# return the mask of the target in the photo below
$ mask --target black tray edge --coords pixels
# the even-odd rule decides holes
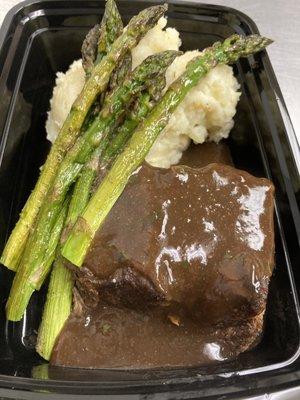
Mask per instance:
[[[44,380],[40,379],[16,377],[9,377],[0,375],[0,388],[7,388],[2,394],[10,398],[17,398],[14,396],[19,396],[25,399],[41,399],[42,393],[31,393],[27,390],[39,391],[44,392],[46,387],[50,390],[54,388],[57,390],[78,385],[79,381],[68,381],[52,380],[46,384]],[[300,157],[298,141],[284,100],[270,60],[267,54],[264,54],[264,60],[270,72],[269,78],[273,88],[278,97],[277,99],[284,124],[289,136],[291,148],[298,174],[300,175]],[[45,0],[26,0],[17,4],[8,11],[2,23],[0,30],[0,52],[5,41],[15,14],[21,12],[24,7],[41,3]],[[234,8],[225,6],[208,4],[181,0],[174,0],[171,4],[198,6],[204,7],[208,9],[216,9],[233,12],[239,16],[251,29],[255,33],[259,33],[258,27],[252,19],[242,12]],[[272,371],[275,367],[280,368],[290,365],[300,356],[300,347],[298,350],[290,359],[276,365],[272,365]],[[87,382],[80,382],[82,388],[90,386],[97,385],[97,382]],[[75,398],[74,394],[63,394],[58,392],[61,398]],[[257,371],[245,370],[246,375],[259,372]],[[20,390],[13,390],[14,394],[9,393],[11,388]],[[64,3],[66,0],[56,0],[54,1]],[[82,0],[72,0],[81,4]],[[151,2],[162,3],[158,0],[154,0]],[[88,398],[97,398],[92,395]],[[147,0],[139,0],[142,2],[147,2]],[[105,393],[105,385],[102,393]],[[279,388],[273,387],[274,391]],[[292,280],[295,289],[295,282]],[[171,381],[167,382],[172,385]],[[119,0],[120,4],[123,1]],[[170,2],[167,0],[166,3]]]

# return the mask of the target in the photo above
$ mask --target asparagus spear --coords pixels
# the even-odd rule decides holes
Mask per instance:
[[[55,255],[56,250],[59,240],[61,232],[63,228],[68,208],[69,202],[69,198],[67,198],[64,203],[62,208],[58,216],[53,229],[51,235],[47,250],[45,256],[43,274],[44,274],[41,279],[43,279],[49,271],[53,262]],[[19,270],[16,275],[13,284],[14,285],[18,286],[19,289],[15,292],[15,296],[13,297],[10,296],[7,303],[7,308],[8,318],[9,320],[9,311],[10,307],[13,307],[13,303],[18,304],[18,302],[24,300],[27,304],[29,301],[31,296],[35,289],[30,283],[28,279],[27,271],[23,271]],[[39,290],[40,285],[35,288]],[[17,284],[21,281],[21,285]],[[21,319],[22,315],[18,318]]]
[[[137,101],[132,110],[124,122],[120,127],[112,140],[108,145],[100,161],[99,169],[104,172],[107,170],[109,165],[113,162],[117,155],[121,153],[126,143],[132,134],[134,130],[138,125],[146,116],[153,107],[155,103],[151,100],[149,92],[145,92],[140,95]]]
[[[0,262],[12,270],[16,270],[23,252],[29,233],[32,228],[40,207],[58,170],[60,164],[66,152],[78,136],[82,125],[90,108],[98,95],[104,91],[108,83],[111,74],[117,63],[155,24],[167,9],[167,5],[159,5],[144,10],[136,16],[132,18],[126,29],[122,34],[113,44],[110,51],[92,71],[90,77],[86,82],[82,91],[74,103],[68,116],[60,132],[58,137],[53,145],[44,165],[37,183],[33,191],[27,201],[21,213],[20,218],[13,231],[6,245]]]
[[[49,360],[57,338],[70,314],[72,306],[72,292],[74,283],[74,279],[71,271],[65,266],[60,253],[60,245],[57,251],[56,256],[51,274],[47,297],[43,312],[42,321],[39,328],[37,341],[36,350],[44,359]],[[94,180],[95,174],[93,168],[85,170],[84,179],[80,179],[80,185],[78,185],[79,179],[75,185],[66,220],[64,231],[61,237],[61,246],[64,242],[64,238],[69,229],[75,222],[89,200],[90,190]]]
[[[87,204],[95,178],[100,171],[102,176],[109,166],[115,158],[123,149],[127,141],[136,127],[145,117],[162,95],[165,84],[165,69],[161,69],[154,82],[150,81],[146,90],[139,95],[128,114],[123,124],[118,129],[114,136],[107,146],[101,157],[100,158],[101,149],[97,148],[90,161],[84,168],[79,178],[76,183],[70,206],[70,208],[73,212],[72,225],[74,224],[79,214],[78,211],[78,205],[81,209],[83,203]]]
[[[72,291],[74,283],[74,279],[72,273],[64,264],[59,249],[57,253],[50,279],[46,302],[44,307],[42,319],[39,329],[37,341],[36,350],[44,359],[49,360],[56,340],[70,314],[72,305]],[[90,195],[90,191],[95,178],[98,166],[98,162],[101,151],[101,147],[98,146],[92,160],[88,163],[90,167],[86,167],[81,176],[77,181],[74,188],[72,198],[69,207],[67,219],[65,225],[64,232],[61,238],[61,245],[63,244],[64,238],[70,227],[72,227],[78,217],[88,202]]]
[[[44,359],[49,360],[57,337],[60,333],[71,311],[72,303],[72,292],[74,281],[71,271],[66,268],[58,249],[53,269],[51,274],[49,288],[38,335],[36,350]],[[75,222],[78,216],[84,208],[89,199],[90,192],[96,173],[99,158],[101,151],[101,145],[96,150],[92,158],[76,183],[71,201],[69,207],[67,219],[65,226],[64,232],[61,237],[61,244],[63,244],[65,235],[68,230]],[[108,0],[106,4],[106,10],[102,21],[101,28],[102,35],[100,36],[97,60],[96,55],[97,47],[95,43],[95,56],[91,62],[98,63],[108,51],[111,45],[120,34],[123,27],[120,15],[113,0]],[[131,54],[129,51],[121,61],[120,65],[116,67],[111,76],[109,84],[109,90],[111,91],[118,85],[122,84],[125,78],[131,70]],[[98,42],[100,31],[97,26],[99,34],[93,30],[88,35],[83,46],[83,56],[83,62],[87,76],[89,73],[86,56],[89,56],[88,51],[94,44],[89,42],[96,36]],[[95,117],[97,111],[99,112],[102,102],[100,98],[95,104],[90,114]],[[100,97],[105,98],[105,91]],[[104,30],[107,34],[103,35]]]
[[[261,50],[269,44],[270,40],[256,35],[245,37],[233,35],[222,43],[218,42],[211,47],[204,50],[201,55],[190,61],[184,73],[171,85],[162,99],[154,108],[146,120],[137,128],[128,144],[115,162],[73,227],[62,250],[62,255],[76,266],[81,266],[94,236],[125,187],[132,173],[141,164],[157,137],[167,124],[171,115],[192,87],[210,70],[218,64],[230,63],[234,62],[240,57],[244,57]]]
[[[51,275],[48,291],[41,324],[39,329],[36,350],[44,359],[49,360],[57,337],[59,334],[71,312],[72,300],[73,277],[71,271],[64,266],[62,259],[58,257],[55,262]]]
[[[47,363],[48,364],[43,364],[37,365],[33,367],[31,372],[32,378],[37,379],[43,379],[48,380],[49,378],[49,364]],[[44,392],[44,390],[40,390],[39,388],[39,392]],[[46,393],[50,392],[47,390],[45,390]]]
[[[134,130],[144,119],[157,102],[161,99],[165,85],[165,76],[164,72],[152,82],[150,80],[147,91],[143,92],[136,101],[123,124],[121,125],[112,141],[108,145],[100,161],[100,170],[107,170],[108,166],[113,162],[117,155],[121,153],[126,143],[131,136]]]
[[[86,180],[83,182],[81,187],[75,186],[73,193],[72,199],[70,203],[64,229],[60,239],[60,244],[57,250],[53,268],[51,274],[47,297],[43,312],[42,321],[39,328],[36,350],[44,359],[49,360],[56,340],[70,314],[72,305],[72,292],[74,281],[72,272],[65,266],[60,253],[60,248],[64,241],[65,236],[68,231],[69,227],[73,225],[77,218],[84,208],[88,200],[89,191],[86,190],[86,186],[90,187],[91,177],[86,175]],[[78,199],[74,204],[72,201],[74,196]]]
[[[82,65],[86,75],[87,78],[94,66],[94,63],[97,57],[97,47],[100,34],[100,28],[101,30],[100,24],[96,24],[95,26],[91,28],[89,32],[87,34],[84,40],[81,48],[82,60]]]
[[[82,64],[88,78],[95,64],[98,64],[110,50],[112,45],[117,38],[121,35],[123,28],[122,20],[114,0],[107,0],[103,17],[100,25],[98,24],[93,27],[88,33],[82,45]]]
[[[65,266],[62,258],[60,252],[61,245],[64,243],[64,239],[68,231],[69,227],[73,225],[77,218],[84,208],[88,200],[89,191],[86,190],[86,186],[90,186],[91,177],[86,176],[86,180],[83,182],[81,187],[75,186],[69,207],[64,229],[60,239],[60,244],[57,250],[53,268],[51,274],[47,297],[43,312],[42,321],[39,328],[36,350],[44,359],[49,360],[56,340],[70,314],[72,305],[72,292],[74,281],[72,272]],[[77,200],[74,204],[72,202],[75,195]]]
[[[147,93],[141,93],[135,104],[133,109],[125,120],[123,124],[117,131],[114,137],[108,145],[101,158],[102,149],[98,147],[94,152],[92,158],[85,166],[75,185],[69,209],[70,216],[70,226],[73,226],[80,213],[78,209],[83,210],[89,200],[93,184],[99,171],[104,172],[106,171],[108,166],[122,150],[133,131],[136,127],[146,116],[153,106],[155,104],[150,101],[150,95]]]
[[[66,270],[58,256],[55,264],[54,271],[51,277],[48,295],[44,313],[43,321],[40,331],[40,348],[46,351],[49,346],[49,342],[60,325],[61,328],[63,323],[68,315],[67,310],[71,308],[72,288],[70,281],[72,277],[70,272]],[[49,271],[54,261],[56,250],[63,227],[69,201],[66,200],[65,205],[59,215],[51,234],[43,262],[43,268],[39,270],[42,274],[41,276],[34,276],[32,280],[43,282]],[[101,26],[102,31],[109,29],[116,23],[111,34],[105,36],[113,41],[123,28],[123,25],[113,0],[108,0]],[[80,194],[84,191],[84,185],[80,190],[75,192],[82,203],[76,201],[77,210],[72,209],[70,204],[68,215],[68,224],[73,219],[75,223],[75,211],[77,211],[76,218],[86,203]],[[19,295],[29,300],[34,290],[32,285],[26,283]],[[98,59],[99,63],[103,57],[110,49],[112,42],[107,41],[106,48],[103,38],[102,53],[102,57]],[[55,318],[49,319],[52,314],[48,310],[56,311]],[[20,272],[15,279],[25,279]],[[57,294],[53,296],[53,289],[57,290]],[[35,289],[40,289],[41,284],[38,284]],[[106,20],[110,21],[110,26],[107,26]],[[97,37],[96,48],[97,53],[97,45],[98,39]],[[90,34],[88,41],[92,38]],[[59,303],[59,309],[56,307]],[[86,41],[85,46],[88,46]]]
[[[98,64],[107,53],[118,36],[119,37],[121,34],[123,29],[123,25],[121,17],[115,2],[114,0],[107,0],[104,15],[101,24],[100,34],[99,36],[97,50],[97,56],[95,60],[95,64]]]
[[[100,157],[103,151],[103,147],[99,146],[94,152],[92,156],[90,161],[85,166],[78,179],[75,185],[69,209],[69,213],[68,224],[73,225],[75,222],[80,212],[88,202],[92,186],[98,170],[99,163]],[[124,58],[120,65],[112,75],[109,84],[109,91],[112,91],[117,88],[118,85],[121,85],[131,70],[131,54],[129,53],[124,56]],[[103,96],[107,93],[103,92]]]
[[[57,338],[70,314],[72,305],[72,292],[74,281],[71,271],[65,267],[59,251],[58,251],[52,272],[51,273],[50,282],[46,301],[43,312],[42,321],[39,328],[36,350],[44,359],[49,360]],[[98,147],[95,152],[92,159],[85,168],[79,179],[77,180],[69,207],[68,214],[65,226],[65,233],[72,226],[88,202],[92,185],[97,174],[99,162],[100,152]],[[144,115],[146,107],[142,105],[146,102],[146,99],[141,101],[141,111],[136,111],[133,115]],[[131,122],[133,118],[128,120],[126,132],[128,134],[130,126],[129,121]],[[144,94],[140,97],[149,99],[149,94]],[[64,233],[60,242],[63,243]]]
[[[91,29],[84,40],[81,51],[82,55],[82,64],[86,74],[86,79],[88,79],[94,66],[97,65],[110,50],[113,43],[121,34],[123,29],[123,25],[122,20],[114,0],[107,0],[103,17],[100,25],[98,24]],[[105,95],[105,90],[97,99],[89,111],[82,127],[82,131],[87,130],[94,118],[100,111]],[[123,59],[127,59],[127,53],[117,62],[115,69],[111,74],[110,81],[112,80],[119,68],[119,63],[123,64]]]
[[[42,271],[42,275],[33,277],[33,280],[36,281],[43,282],[51,268],[52,265],[55,258],[57,247],[64,227],[67,214],[70,202],[70,196],[68,195],[64,202],[63,206],[60,212],[52,230],[51,233],[45,254],[43,262],[44,267]],[[42,284],[38,284],[35,289],[39,290]]]
[[[106,100],[103,108],[91,127],[83,136],[79,137],[62,162],[53,184],[47,195],[47,200],[43,203],[36,222],[35,229],[29,239],[26,247],[22,262],[19,267],[19,271],[13,283],[7,307],[7,317],[11,320],[20,320],[27,305],[27,301],[21,301],[15,302],[14,298],[19,297],[18,293],[23,285],[28,284],[35,288],[40,286],[44,278],[45,258],[45,252],[47,248],[51,231],[55,220],[64,200],[66,194],[70,186],[75,180],[80,172],[84,164],[89,161],[93,151],[99,146],[105,147],[107,142],[107,138],[112,131],[118,118],[125,112],[126,108],[132,100],[146,85],[147,79],[153,79],[161,70],[165,70],[174,59],[179,52],[173,51],[167,51],[148,57],[144,62],[133,71],[131,77],[125,80],[122,86],[116,89]]]

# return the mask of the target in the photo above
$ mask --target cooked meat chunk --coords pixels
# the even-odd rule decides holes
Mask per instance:
[[[139,307],[148,300],[152,304],[159,302],[166,304],[177,303],[186,308],[191,316],[205,321],[210,324],[255,316],[264,310],[267,292],[268,282],[272,272],[274,247],[273,232],[273,186],[268,180],[254,177],[233,167],[220,164],[211,164],[203,168],[197,169],[179,166],[166,170],[158,169],[145,165],[137,171],[97,235],[93,246],[86,260],[85,267],[78,275],[83,296],[90,286],[99,294],[99,299],[111,301],[111,294],[114,286],[114,305],[118,300],[123,303],[129,289],[136,294],[131,296],[130,305]],[[82,283],[89,276],[89,286]],[[108,291],[102,289],[109,286]]]
[[[76,286],[73,312],[56,343],[51,362],[58,365],[96,368],[101,367],[129,367],[136,368],[197,365],[232,358],[256,345],[261,338],[269,281],[273,268],[274,239],[273,224],[273,185],[266,179],[256,178],[229,165],[214,163],[202,166],[212,160],[231,162],[229,153],[224,146],[208,144],[197,148],[205,149],[205,156],[201,158],[201,151],[191,148],[188,160],[192,167],[177,166],[167,170],[154,168],[145,164],[135,172],[126,188],[95,238],[83,268],[76,268]],[[79,346],[72,344],[75,336]]]

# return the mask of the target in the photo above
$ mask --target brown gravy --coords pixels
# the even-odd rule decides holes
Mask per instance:
[[[231,358],[255,345],[261,334],[269,280],[273,267],[274,240],[273,233],[273,186],[268,180],[255,178],[247,173],[222,164],[210,164],[215,161],[230,164],[231,160],[228,148],[224,145],[207,144],[191,147],[182,161],[198,169],[178,166],[168,170],[155,169],[145,165],[136,172],[98,234],[87,258],[84,268],[77,272],[77,289],[80,293],[80,299],[59,337],[50,362],[57,365],[92,368],[136,368],[197,365]]]
[[[151,310],[139,311],[127,308],[120,308],[103,304],[92,310],[86,309],[80,316],[72,315],[62,333],[53,352],[51,363],[57,365],[87,368],[146,368],[180,366],[193,366],[207,364],[232,358],[255,345],[259,341],[263,323],[263,314],[230,327],[204,328],[201,324],[186,317],[185,313],[176,309],[176,314],[162,308],[155,308]],[[178,318],[179,325],[175,324]]]

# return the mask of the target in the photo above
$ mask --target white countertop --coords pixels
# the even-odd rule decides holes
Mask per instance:
[[[298,143],[300,143],[300,21],[300,0],[203,0],[202,3],[215,4],[219,4],[238,9],[252,18],[259,28],[260,33],[271,38],[275,41],[268,49],[268,53],[282,92],[285,101],[298,139]],[[298,400],[300,397],[300,389],[296,388],[288,391],[282,392],[272,395],[266,395],[250,399],[252,400]],[[0,24],[9,9],[19,2],[19,0],[0,0]]]

